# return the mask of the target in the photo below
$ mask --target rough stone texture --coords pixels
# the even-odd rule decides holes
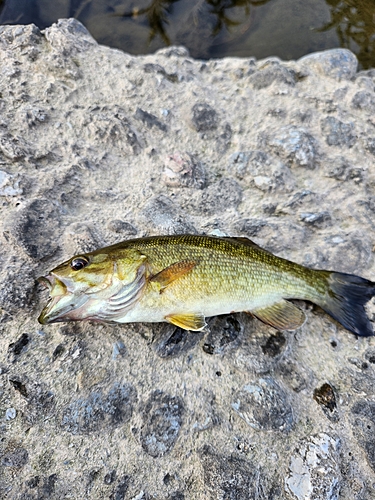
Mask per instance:
[[[375,471],[375,339],[354,337],[316,307],[302,303],[308,321],[295,333],[278,332],[244,313],[209,319],[206,332],[188,333],[169,325],[109,325],[74,323],[41,327],[35,320],[47,296],[34,279],[74,253],[148,234],[192,232],[247,236],[276,254],[310,266],[357,273],[374,280],[375,176],[374,71],[358,73],[354,54],[338,49],[308,56],[299,61],[228,59],[203,62],[192,59],[183,47],[170,47],[150,56],[135,57],[98,45],[76,20],[63,20],[42,32],[34,26],[0,27],[0,197],[1,201],[0,378],[0,498],[9,499],[109,498],[114,499],[272,499],[369,500],[374,498]],[[375,318],[374,304],[368,304],[369,317]]]

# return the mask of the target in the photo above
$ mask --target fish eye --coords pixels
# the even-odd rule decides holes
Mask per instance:
[[[71,261],[70,266],[73,270],[78,271],[82,269],[88,265],[89,264],[89,260],[88,258],[84,256],[80,256],[75,258]]]

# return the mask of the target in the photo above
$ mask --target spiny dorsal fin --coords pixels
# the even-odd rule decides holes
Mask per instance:
[[[232,237],[226,236],[228,237],[223,237],[224,239],[236,241],[245,245],[249,246],[253,248],[272,255],[271,252],[268,251],[258,245],[247,237]]]
[[[280,330],[294,330],[300,327],[305,322],[305,315],[303,311],[288,301],[282,299],[282,300],[269,306],[252,310],[251,313],[263,322],[272,326]]]
[[[177,262],[169,266],[150,278],[150,281],[158,282],[163,290],[166,287],[171,283],[176,280],[180,278],[193,269],[197,264],[197,262],[188,260]]]
[[[165,317],[166,321],[175,325],[185,330],[198,331],[203,330],[206,325],[205,318],[202,314],[186,313],[181,313],[179,314],[172,314]]]

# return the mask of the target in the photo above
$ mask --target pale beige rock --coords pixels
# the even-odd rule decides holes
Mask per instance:
[[[308,320],[296,333],[281,333],[244,314],[211,318],[206,332],[187,333],[168,325],[104,325],[89,323],[40,326],[36,319],[47,296],[34,279],[74,253],[148,234],[190,232],[247,236],[271,251],[302,264],[360,274],[375,281],[374,248],[375,125],[372,107],[375,79],[372,72],[356,73],[355,56],[346,50],[327,51],[296,61],[233,59],[201,62],[190,58],[185,48],[171,47],[152,55],[135,57],[97,44],[78,21],[62,20],[42,33],[34,26],[0,27],[0,196],[1,200],[0,379],[0,497],[6,499],[66,498],[161,499],[372,499],[375,479],[375,338],[355,338],[317,308],[301,303]],[[373,319],[375,310],[371,302],[367,311]]]

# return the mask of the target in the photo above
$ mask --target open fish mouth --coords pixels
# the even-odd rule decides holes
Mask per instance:
[[[49,276],[42,276],[38,278],[37,279],[38,282],[43,286],[49,290],[49,292],[51,292],[53,288],[55,283],[54,284],[55,278],[51,275],[47,275]]]
[[[65,321],[70,313],[83,305],[88,299],[84,296],[78,296],[68,292],[66,286],[57,278],[50,274],[49,275],[40,277],[37,281],[47,288],[48,288],[50,295],[48,302],[42,311],[38,318],[39,323],[43,324],[47,324]]]

